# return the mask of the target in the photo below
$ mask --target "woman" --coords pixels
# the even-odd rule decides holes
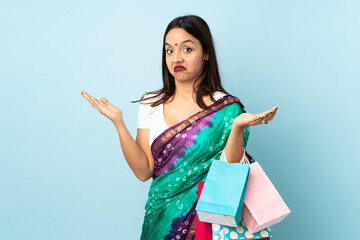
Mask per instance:
[[[193,239],[195,226],[195,209],[197,197],[197,186],[199,181],[204,181],[212,161],[219,160],[222,156],[227,161],[235,163],[240,161],[244,155],[249,133],[249,127],[270,121],[274,118],[277,107],[271,109],[259,114],[246,113],[243,105],[239,99],[225,91],[221,84],[212,37],[208,26],[202,18],[194,15],[189,15],[176,18],[169,23],[164,35],[162,64],[163,88],[158,91],[150,92],[135,103],[141,101],[138,118],[138,124],[141,119],[140,114],[148,100],[155,99],[147,108],[156,109],[159,105],[163,111],[158,117],[162,117],[166,127],[154,140],[149,142],[152,126],[145,128],[138,127],[136,142],[131,136],[126,127],[122,117],[122,112],[105,98],[95,99],[82,90],[83,96],[101,113],[110,119],[115,125],[119,134],[120,142],[125,158],[135,175],[142,181],[153,178],[145,208],[145,215],[142,230],[141,239],[153,240],[168,239]],[[215,101],[214,95],[219,92],[225,93]],[[156,122],[160,119],[153,119],[152,123]],[[247,155],[251,161],[251,156]]]

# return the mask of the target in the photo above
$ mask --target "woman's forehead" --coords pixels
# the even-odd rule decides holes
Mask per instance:
[[[187,42],[192,43],[196,45],[197,41],[197,39],[190,34],[188,32],[181,28],[173,28],[175,29],[171,29],[167,34],[165,40],[165,45],[175,45],[175,44],[179,45]]]

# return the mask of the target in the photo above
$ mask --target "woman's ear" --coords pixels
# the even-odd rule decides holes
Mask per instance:
[[[209,60],[209,57],[207,52],[205,55],[204,53],[204,60]]]

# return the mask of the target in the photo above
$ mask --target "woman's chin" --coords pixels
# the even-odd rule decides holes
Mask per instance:
[[[187,74],[183,74],[179,73],[181,74],[176,74],[174,75],[175,81],[184,82],[191,80],[191,79]]]

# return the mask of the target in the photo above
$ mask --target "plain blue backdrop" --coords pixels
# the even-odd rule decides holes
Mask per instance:
[[[359,128],[360,6],[359,1],[309,1],[262,0],[236,1],[2,1],[0,7],[0,195],[0,240],[92,240],[139,239],[144,215],[144,208],[151,179],[144,183],[135,177],[123,156],[117,132],[112,122],[98,112],[80,93],[82,89],[97,98],[104,97],[122,110],[127,128],[135,139],[138,104],[129,101],[139,99],[144,92],[162,87],[161,70],[162,39],[167,24],[175,17],[187,14],[200,15],[208,24],[213,36],[223,85],[226,90],[240,99],[248,112],[259,113],[277,105],[279,109],[275,118],[269,124],[251,127],[247,150],[263,167],[293,213],[273,227],[273,240],[352,239],[358,238],[360,196],[359,191]]]

